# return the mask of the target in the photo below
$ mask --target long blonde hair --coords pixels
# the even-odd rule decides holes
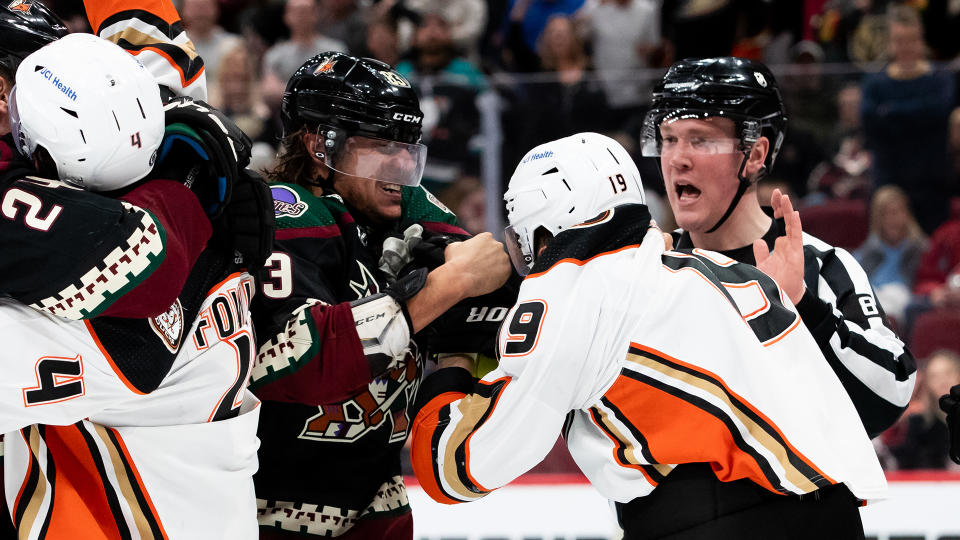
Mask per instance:
[[[882,209],[893,203],[900,203],[904,205],[908,216],[907,221],[907,237],[920,242],[926,242],[927,238],[923,231],[918,224],[911,208],[909,199],[904,191],[899,187],[892,185],[880,186],[874,193],[870,205],[870,229],[872,233],[880,235]]]

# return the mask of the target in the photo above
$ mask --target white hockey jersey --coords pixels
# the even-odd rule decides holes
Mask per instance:
[[[884,497],[885,477],[854,407],[792,305],[772,279],[756,269],[711,252],[666,252],[658,230],[643,232],[650,217],[643,205],[620,207],[590,225],[564,232],[553,239],[522,286],[516,306],[507,314],[499,334],[499,367],[475,384],[462,370],[439,370],[421,386],[420,408],[412,432],[412,462],[419,481],[434,500],[450,504],[474,500],[520,476],[543,459],[562,430],[571,454],[591,483],[607,498],[623,503],[650,493],[677,464],[707,462],[721,481],[748,479],[776,494],[803,494],[841,481],[862,501]]]
[[[155,388],[143,387],[158,357],[148,356],[136,336],[119,336],[134,343],[125,359],[114,358],[104,344],[109,338],[90,321],[68,321],[43,314],[9,300],[0,300],[0,337],[6,345],[2,358],[4,374],[0,381],[0,431],[5,432],[5,496],[21,539],[100,538],[257,538],[256,507],[252,476],[257,467],[259,401],[245,389],[255,346],[248,311],[254,281],[247,273],[235,273],[204,294],[197,306],[174,305],[168,313],[152,319],[153,337],[169,346],[171,363],[157,374]]]

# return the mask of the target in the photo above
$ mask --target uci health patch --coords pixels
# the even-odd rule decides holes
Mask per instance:
[[[69,100],[76,102],[78,96],[69,84],[64,81],[50,69],[40,66],[38,66],[34,69],[45,79],[64,94]]]
[[[530,154],[523,159],[521,163],[525,163],[534,161],[554,156],[554,152],[551,150],[547,150],[542,152],[537,152]]]

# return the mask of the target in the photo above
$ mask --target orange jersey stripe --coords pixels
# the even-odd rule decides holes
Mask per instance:
[[[146,11],[164,20],[169,24],[179,21],[180,17],[173,4],[170,0],[84,0],[84,6],[91,26],[95,34],[99,34],[100,28],[104,21],[111,16],[123,11],[138,10]]]
[[[423,489],[433,500],[446,504],[457,504],[461,501],[448,497],[440,486],[438,478],[434,474],[434,458],[432,450],[432,439],[438,427],[440,409],[459,399],[463,398],[465,394],[458,392],[446,392],[435,397],[420,410],[414,420],[411,430],[411,461],[414,472]]]
[[[616,405],[648,440],[650,453],[658,463],[681,463],[710,462],[720,480],[725,481],[747,478],[775,493],[780,493],[779,489],[770,483],[754,458],[740,449],[726,425],[717,417],[690,403],[661,390],[621,375],[606,394],[610,402]],[[649,413],[658,410],[658,415]]]
[[[720,377],[713,373],[700,367],[687,363],[663,353],[655,349],[631,342],[631,347],[648,352],[656,356],[663,358],[694,371],[701,373],[718,382],[730,396],[732,396],[760,418],[771,428],[777,433],[784,445],[804,463],[821,476],[826,479],[832,484],[837,482],[827,475],[794,447],[780,429],[771,420],[748,401],[738,394],[732,391],[729,387]],[[782,335],[785,335],[798,325],[801,318],[797,317],[797,321],[792,328]]]
[[[613,250],[601,253],[598,254],[583,260],[572,258],[566,258],[558,261],[545,270],[532,274],[527,275],[525,279],[533,279],[544,275],[561,264],[567,263],[581,266],[595,259],[603,256],[615,254],[625,250],[639,247],[639,244],[632,244]]]
[[[46,426],[44,439],[56,468],[53,493],[54,497],[50,511],[50,518],[47,537],[54,539],[77,538],[80,530],[82,538],[120,539],[124,537],[117,522],[122,516],[115,515],[108,500],[107,487],[97,465],[98,458],[91,455],[91,450],[77,425],[64,426]]]

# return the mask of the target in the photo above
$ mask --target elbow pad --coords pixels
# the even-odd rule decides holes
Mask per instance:
[[[375,378],[390,370],[399,366],[410,349],[411,327],[408,317],[401,304],[387,293],[380,293],[350,302],[358,336],[370,367],[371,375]]]

